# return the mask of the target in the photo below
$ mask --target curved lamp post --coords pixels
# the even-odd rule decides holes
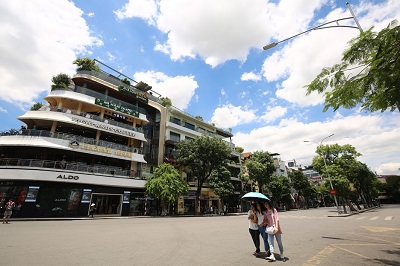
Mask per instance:
[[[283,42],[284,42],[296,37],[311,31],[316,30],[332,28],[350,28],[357,29],[362,33],[363,31],[357,19],[348,2],[346,2],[346,4],[352,15],[351,17],[347,17],[327,22],[312,28],[280,41],[271,43],[263,47],[263,50],[267,50],[272,48]],[[351,20],[351,19],[355,21],[357,27],[353,26],[341,25],[339,25],[339,21],[347,20]],[[333,23],[336,23],[336,25],[329,25]]]
[[[331,190],[335,190],[334,189],[330,175],[328,169],[324,153],[322,156],[324,163],[326,171],[330,184]],[[322,146],[323,141],[328,138],[334,136],[334,134],[332,134],[322,139],[320,143],[313,141],[309,140],[303,141],[306,142],[310,142],[314,143],[318,145],[317,148],[321,146]],[[340,211],[337,199],[335,194],[334,193],[334,198],[335,204],[337,208],[338,214],[340,214]]]

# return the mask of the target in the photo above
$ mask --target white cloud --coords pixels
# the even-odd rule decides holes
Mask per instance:
[[[155,1],[153,0],[130,0],[125,6],[118,10],[114,11],[114,13],[117,17],[119,20],[136,17],[143,19],[149,23],[150,25],[154,24],[154,19],[157,14],[157,5]]]
[[[138,81],[142,81],[152,86],[154,91],[161,94],[163,97],[167,97],[171,99],[173,105],[181,109],[186,109],[195,93],[195,89],[199,88],[194,76],[180,76],[170,77],[161,72],[148,71],[146,72],[138,72],[134,74],[134,79]]]
[[[293,119],[283,119],[278,126],[267,126],[255,129],[248,133],[237,133],[234,138],[235,144],[239,146],[244,147],[246,151],[263,150],[280,153],[283,160],[294,159],[304,165],[310,165],[315,154],[316,145],[312,143],[304,143],[303,140],[311,140],[319,142],[325,137],[334,133],[335,135],[324,142],[324,144],[332,144],[337,143],[341,145],[350,144],[354,146],[359,152],[363,154],[359,159],[366,164],[373,170],[382,171],[379,173],[384,173],[388,169],[382,166],[386,164],[400,163],[400,156],[398,152],[400,149],[400,142],[397,140],[400,133],[400,114],[396,113],[380,114],[366,116],[356,115],[345,117],[339,117],[333,120],[322,122],[303,123]]]
[[[116,58],[112,53],[108,51],[109,52],[106,52],[107,57],[109,62],[114,62]]]
[[[226,128],[231,128],[237,125],[242,124],[247,124],[253,122],[256,118],[255,114],[256,110],[247,110],[241,106],[234,106],[231,104],[227,104],[220,107],[216,108],[212,117],[211,120],[213,122],[217,125]]]
[[[267,107],[267,109],[265,113],[259,118],[263,121],[267,123],[268,123],[272,122],[281,117],[285,115],[287,111],[287,108],[285,107],[280,106],[276,106],[274,107]]]
[[[76,58],[77,54],[87,53],[90,48],[94,46],[103,45],[101,41],[92,35],[86,21],[81,17],[85,14],[71,2],[66,0],[54,1],[49,0],[45,1],[34,0],[30,1],[15,0],[2,3],[0,10],[0,59],[0,99],[20,105],[31,105],[41,92],[49,91],[52,76],[62,72],[73,74],[75,67],[72,63]]]
[[[245,61],[251,48],[259,49],[269,41],[272,37],[279,38],[281,33],[291,34],[304,29],[313,17],[314,12],[320,8],[326,1],[312,0],[298,0],[294,2],[290,0],[283,0],[278,4],[262,0],[247,1],[243,0],[223,0],[215,1],[211,0],[193,1],[189,4],[184,0],[160,0],[156,3],[152,0],[130,0],[123,8],[115,12],[119,19],[136,17],[144,19],[151,24],[155,23],[156,27],[167,36],[167,41],[163,43],[156,43],[155,50],[169,54],[172,60],[179,60],[199,56],[208,64],[213,67],[232,59]]]
[[[385,163],[380,165],[376,168],[376,172],[379,174],[393,174],[398,175],[400,172],[400,162],[396,162],[398,163]]]
[[[91,12],[86,15],[91,18],[95,17],[95,13]]]
[[[264,75],[268,82],[272,82],[279,81],[276,96],[289,102],[298,104],[302,106],[313,106],[323,102],[323,96],[316,93],[306,96],[306,90],[303,86],[310,83],[320,72],[323,67],[330,66],[340,61],[343,52],[347,46],[348,41],[359,34],[359,30],[338,28],[313,31],[308,34],[295,38],[281,49],[276,51],[264,61],[262,70]],[[388,23],[395,18],[400,19],[400,1],[390,0],[386,2],[378,4],[374,4],[361,1],[360,6],[353,6],[354,12],[362,15],[358,17],[364,29],[368,28],[374,24],[377,30],[387,26]],[[338,8],[330,12],[327,17],[320,21],[322,23],[349,16],[349,11],[345,8]],[[340,24],[345,25],[354,24],[352,21],[341,21]],[[292,36],[289,33],[286,37]]]
[[[0,112],[2,112],[7,113],[8,111],[2,107],[0,107]]]
[[[241,79],[243,81],[259,81],[261,80],[261,76],[258,74],[253,73],[255,72],[246,72],[242,74]]]

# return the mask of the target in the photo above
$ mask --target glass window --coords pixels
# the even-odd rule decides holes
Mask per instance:
[[[181,120],[177,118],[173,117],[172,119],[171,117],[171,122],[176,124],[181,125]]]
[[[195,125],[187,122],[185,122],[184,126],[189,129],[194,130],[195,130]]]
[[[175,142],[179,142],[180,140],[180,134],[174,132],[170,132],[170,140]]]

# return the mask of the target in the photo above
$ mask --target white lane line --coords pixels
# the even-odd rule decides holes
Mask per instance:
[[[374,217],[368,220],[376,220],[380,217],[379,216],[375,216],[377,217]]]
[[[393,218],[393,216],[389,216],[384,219],[385,220],[392,220]]]
[[[365,216],[357,218],[357,220],[365,219],[367,217]]]

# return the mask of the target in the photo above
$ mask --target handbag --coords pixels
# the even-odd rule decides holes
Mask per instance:
[[[275,226],[267,226],[266,231],[267,235],[268,234],[274,235],[276,233],[276,229]]]

